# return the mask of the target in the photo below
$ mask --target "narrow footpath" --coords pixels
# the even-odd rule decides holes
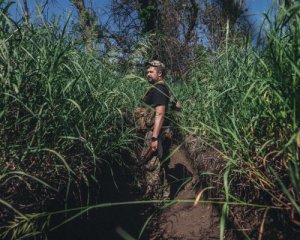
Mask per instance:
[[[151,224],[151,228],[153,230],[150,234],[150,239],[152,240],[156,239],[193,240],[206,240],[219,239],[219,233],[220,215],[218,209],[211,204],[198,204],[194,206],[192,203],[179,203],[165,209],[154,218]],[[193,201],[196,199],[198,190],[195,190],[194,186],[198,180],[196,171],[193,169],[191,161],[187,156],[187,154],[184,149],[179,149],[172,157],[169,164],[169,167],[176,177],[181,178],[185,178],[189,177],[193,179],[175,194],[174,199],[179,200],[186,200],[188,199]],[[235,239],[232,235],[229,239]],[[174,187],[178,189],[178,184]],[[171,186],[171,194],[172,192],[172,184]]]

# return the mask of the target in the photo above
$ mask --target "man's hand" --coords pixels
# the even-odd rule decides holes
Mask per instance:
[[[154,140],[156,141],[151,141],[151,147],[153,151],[157,151],[158,147],[158,140]]]
[[[175,106],[177,110],[178,109],[181,109],[181,104],[177,101]]]

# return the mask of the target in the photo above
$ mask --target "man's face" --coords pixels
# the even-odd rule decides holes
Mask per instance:
[[[154,67],[151,66],[147,68],[147,76],[148,80],[150,83],[154,83],[160,80],[160,79],[162,75],[161,71],[158,71],[158,69]]]

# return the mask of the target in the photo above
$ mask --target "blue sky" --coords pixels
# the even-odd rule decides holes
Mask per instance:
[[[247,7],[249,8],[248,14],[251,16],[252,20],[258,24],[261,21],[263,12],[267,12],[271,4],[272,0],[246,0]],[[51,0],[48,2],[53,3],[49,9],[50,9],[49,13],[50,15],[54,13],[58,15],[66,15],[71,12],[74,8],[70,5],[70,0]],[[99,16],[103,16],[103,11],[105,10],[105,6],[107,6],[112,2],[109,0],[93,0],[93,6]],[[15,0],[16,4],[12,7],[11,12],[13,18],[17,18],[17,12],[21,13],[20,12],[18,5],[22,2],[24,1],[20,0]],[[35,0],[31,0],[27,0],[29,7],[31,11],[35,9]],[[37,2],[41,3],[45,1],[46,0],[36,0]],[[84,2],[88,3],[90,1],[88,0]]]
[[[262,15],[263,13],[268,11],[272,3],[272,0],[246,0],[247,5],[249,9],[248,13],[251,17],[252,21],[254,21],[257,25],[258,23],[259,25],[263,18]]]
[[[262,14],[263,12],[268,10],[272,2],[272,0],[246,0],[247,4],[249,7],[249,12],[251,13]]]

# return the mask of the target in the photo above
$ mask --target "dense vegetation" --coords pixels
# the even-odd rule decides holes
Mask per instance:
[[[283,7],[274,15],[274,21],[266,19],[270,27],[266,35],[266,45],[260,52],[249,46],[240,46],[227,39],[226,46],[218,52],[209,55],[205,54],[191,71],[181,97],[185,99],[184,115],[193,117],[182,119],[185,130],[194,134],[200,139],[220,152],[226,161],[222,174],[216,177],[218,182],[223,186],[223,194],[226,201],[237,203],[253,203],[286,210],[293,224],[299,225],[300,196],[299,181],[299,148],[300,134],[299,130],[300,116],[300,72],[299,43],[300,23],[299,14],[300,6],[296,5],[288,10]],[[226,203],[223,208],[223,215],[228,214],[229,207]],[[281,224],[291,224],[288,221]],[[216,189],[220,188],[217,183]]]
[[[89,205],[91,194],[89,187],[92,181],[97,182],[97,177],[103,166],[126,165],[123,156],[129,152],[131,144],[136,140],[133,127],[123,117],[133,110],[147,85],[145,80],[139,76],[139,68],[127,70],[127,75],[120,71],[112,59],[87,51],[66,33],[67,24],[60,30],[59,24],[37,23],[29,26],[16,23],[5,14],[9,7],[0,1],[2,10],[0,17],[1,30],[0,37],[0,140],[0,194],[1,227],[1,234],[16,238],[38,234],[47,227],[48,214],[44,212],[49,199],[56,198],[64,203],[67,210],[69,197],[76,200],[75,206]],[[173,89],[182,104],[182,116],[177,124],[182,136],[193,135],[221,153],[227,163],[218,177],[221,184],[215,187],[225,202],[223,208],[221,236],[225,227],[225,220],[231,203],[263,205],[268,208],[275,208],[287,215],[287,224],[299,225],[300,201],[299,149],[300,145],[300,24],[300,4],[295,4],[288,9],[284,7],[279,9],[272,20],[265,18],[269,28],[265,35],[265,44],[259,51],[237,39],[226,38],[223,47],[212,53],[203,48],[199,49],[199,59],[186,75],[182,82],[171,83]],[[87,189],[83,194],[81,188]],[[144,51],[140,51],[142,59]]]
[[[91,181],[98,182],[96,176],[100,172],[103,164],[111,166],[116,164],[123,165],[122,158],[122,152],[128,151],[128,147],[134,136],[131,128],[126,126],[123,120],[123,110],[130,111],[135,104],[135,97],[142,87],[143,82],[125,79],[101,59],[95,55],[87,53],[79,46],[75,45],[70,37],[66,35],[65,29],[59,30],[57,26],[44,23],[40,26],[34,25],[27,27],[17,24],[2,13],[0,19],[2,29],[1,33],[1,72],[1,115],[0,134],[1,143],[0,150],[1,154],[0,169],[2,226],[7,224],[8,219],[15,221],[19,224],[12,223],[10,230],[17,228],[15,238],[28,232],[34,231],[34,226],[27,228],[32,216],[27,214],[34,212],[44,211],[51,198],[56,198],[58,202],[64,202],[67,208],[68,199],[76,198],[77,204],[88,205],[91,198],[89,188]],[[83,188],[89,189],[86,194]]]

